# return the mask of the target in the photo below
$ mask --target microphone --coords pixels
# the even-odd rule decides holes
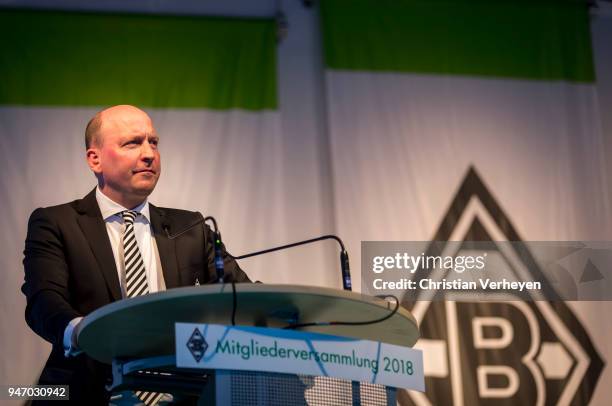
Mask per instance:
[[[329,239],[335,240],[341,246],[340,259],[342,281],[344,290],[351,291],[352,287],[348,254],[342,241],[340,238],[334,235],[324,235],[319,237],[284,245],[250,253],[238,256],[232,256],[235,260],[243,259],[268,253],[307,244]]]
[[[339,244],[341,249],[340,256],[341,276],[342,278],[343,290],[352,291],[352,285],[350,271],[349,256],[341,239],[334,235],[324,235],[319,237],[267,249],[246,254],[239,256],[234,256],[229,253],[227,253],[232,259],[239,260],[272,252],[329,239],[333,239]],[[213,232],[215,259],[215,265],[217,276],[217,282],[221,283],[224,282],[224,266],[221,248],[222,244],[221,235],[218,229],[216,220],[211,216],[202,217],[188,227],[173,235],[169,234],[170,225],[166,221],[162,222],[162,227],[165,231],[168,239],[174,239],[189,231],[198,225],[209,220],[213,223]]]
[[[223,283],[225,274],[224,271],[224,264],[222,256],[222,246],[221,235],[218,229],[217,223],[213,216],[207,216],[203,221],[211,220],[213,224],[214,253],[215,257],[214,259],[217,278],[217,283]]]
[[[217,278],[217,283],[224,283],[225,272],[224,271],[224,264],[222,254],[222,244],[221,235],[218,229],[217,223],[214,217],[210,216],[202,217],[186,228],[175,234],[171,235],[169,231],[170,229],[170,224],[164,219],[162,223],[162,227],[164,230],[168,239],[175,239],[197,226],[210,220],[213,225],[213,234],[214,260]],[[202,216],[199,212],[200,216]]]
[[[200,218],[193,223],[191,224],[187,227],[179,232],[174,234],[170,234],[170,224],[165,218],[162,222],[162,228],[165,232],[168,239],[175,239],[196,227],[197,226],[206,221],[207,218],[202,217],[201,213],[197,213],[200,215]]]

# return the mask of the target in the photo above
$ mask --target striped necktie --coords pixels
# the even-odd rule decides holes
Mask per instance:
[[[139,213],[129,210],[121,212],[124,222],[125,227],[123,236],[124,258],[126,277],[126,289],[127,297],[131,298],[149,293],[145,266],[136,239],[134,228],[134,222]],[[164,394],[162,393],[143,391],[136,391],[135,394],[144,404],[148,406],[156,404]]]
[[[134,221],[139,213],[129,210],[121,212],[125,227],[123,237],[124,257],[124,261],[126,276],[126,293],[128,298],[131,298],[149,293],[146,271],[144,264],[136,239],[134,228]]]

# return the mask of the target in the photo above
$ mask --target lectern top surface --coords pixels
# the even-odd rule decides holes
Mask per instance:
[[[169,355],[174,353],[174,322],[221,324],[230,325],[233,301],[231,284],[177,288],[112,303],[89,314],[79,326],[78,338],[79,346],[90,356],[102,362],[110,363],[113,358],[130,358]],[[332,321],[357,322],[381,318],[393,310],[395,304],[373,297],[341,290],[308,286],[256,284],[236,284],[237,301],[235,325],[262,326],[281,328],[293,323],[327,322]],[[378,341],[405,346],[413,346],[419,336],[417,322],[409,311],[400,307],[395,315],[384,321],[376,324],[351,326],[341,325],[304,327],[300,330],[354,338]]]

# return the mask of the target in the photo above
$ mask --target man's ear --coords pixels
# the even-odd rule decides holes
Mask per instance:
[[[101,174],[102,170],[101,167],[101,162],[99,150],[96,148],[91,148],[86,151],[86,156],[87,162],[91,170],[97,175]]]

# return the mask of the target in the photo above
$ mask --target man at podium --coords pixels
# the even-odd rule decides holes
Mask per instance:
[[[161,173],[159,138],[149,115],[134,106],[120,105],[102,110],[91,119],[86,128],[86,160],[97,179],[97,187],[82,199],[56,206],[36,209],[30,216],[24,254],[25,282],[21,288],[27,299],[25,318],[31,329],[54,346],[39,379],[39,384],[70,384],[70,399],[79,402],[108,404],[109,396],[104,387],[110,378],[110,367],[81,354],[75,337],[80,320],[94,310],[114,301],[181,286],[209,283],[216,279],[212,230],[201,221],[202,216],[197,212],[157,207],[146,200],[154,189]],[[249,278],[223,249],[226,281],[249,282]]]

